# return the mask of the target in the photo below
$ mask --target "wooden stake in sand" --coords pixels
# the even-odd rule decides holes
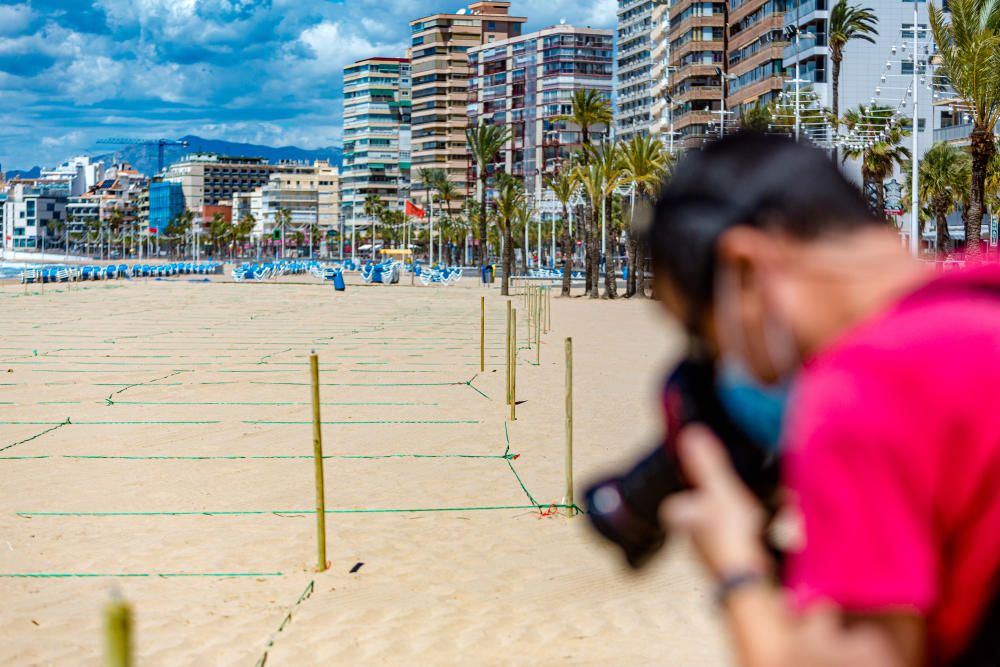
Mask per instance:
[[[572,387],[572,338],[565,338],[565,463],[566,491],[564,503],[567,507],[567,516],[575,516],[573,481],[573,410]]]
[[[132,658],[131,631],[132,627],[131,609],[127,603],[116,599],[107,605],[105,609],[105,667],[132,667]]]
[[[315,474],[318,564],[317,571],[321,572],[327,570],[325,515],[325,497],[320,407],[319,377],[318,358],[314,350],[310,355],[310,366],[312,385],[313,428],[313,441]]]
[[[510,420],[516,420],[516,371],[518,355],[517,332],[517,309],[512,309],[511,316],[511,353],[510,376]]]
[[[506,343],[505,366],[506,376],[505,374],[506,402],[508,406],[511,401],[511,339],[512,335],[511,326],[511,321],[512,305],[509,298],[506,303]]]
[[[541,319],[542,304],[540,288],[536,292],[536,300],[535,305],[536,309],[535,316],[535,332],[536,354],[536,365],[540,365],[540,346],[541,324]]]
[[[480,346],[480,368],[481,372],[485,372],[485,297],[481,296]]]

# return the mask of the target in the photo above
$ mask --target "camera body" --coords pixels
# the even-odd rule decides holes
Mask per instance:
[[[677,457],[677,437],[684,426],[698,422],[710,428],[724,445],[739,476],[759,498],[770,502],[778,485],[778,468],[776,458],[754,443],[726,414],[716,394],[714,368],[706,361],[690,358],[681,362],[670,374],[664,386],[662,400],[666,432],[665,439],[625,474],[603,480],[591,486],[584,495],[587,515],[592,525],[601,535],[621,548],[628,564],[633,568],[641,568],[665,543],[668,535],[658,519],[658,507],[666,497],[689,488]]]

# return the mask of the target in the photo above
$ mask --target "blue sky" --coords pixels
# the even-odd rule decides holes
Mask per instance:
[[[408,20],[437,11],[455,11],[462,1],[420,0],[135,0],[0,0],[0,163],[4,171],[58,163],[74,154],[97,151],[94,141],[102,137],[178,137],[189,133],[211,138],[313,148],[341,143],[341,70],[346,63],[373,55],[401,56],[409,41]],[[529,31],[565,20],[570,24],[613,27],[616,0],[513,0],[512,13],[529,17]]]

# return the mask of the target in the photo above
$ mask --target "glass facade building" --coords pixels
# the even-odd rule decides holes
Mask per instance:
[[[158,231],[155,233],[162,233],[173,219],[185,211],[185,201],[181,183],[163,181],[151,183],[149,187],[149,227]]]

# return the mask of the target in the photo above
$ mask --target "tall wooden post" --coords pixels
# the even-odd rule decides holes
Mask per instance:
[[[572,375],[572,338],[565,338],[565,466],[566,490],[564,503],[567,507],[567,516],[575,516],[573,480],[573,397],[572,386],[573,382]]]
[[[315,475],[316,500],[317,542],[317,552],[318,560],[317,571],[323,572],[327,569],[325,516],[325,499],[323,457],[321,426],[319,380],[318,357],[314,351],[310,356],[310,367],[312,383],[313,431],[313,440]]]
[[[480,343],[480,371],[485,372],[485,297],[481,295]]]
[[[516,330],[517,312],[514,308],[511,315],[512,344],[510,394],[510,421],[516,420],[516,378],[517,356],[517,334]]]
[[[114,600],[105,607],[105,667],[132,667],[132,620],[131,609],[126,602],[119,600]]]

